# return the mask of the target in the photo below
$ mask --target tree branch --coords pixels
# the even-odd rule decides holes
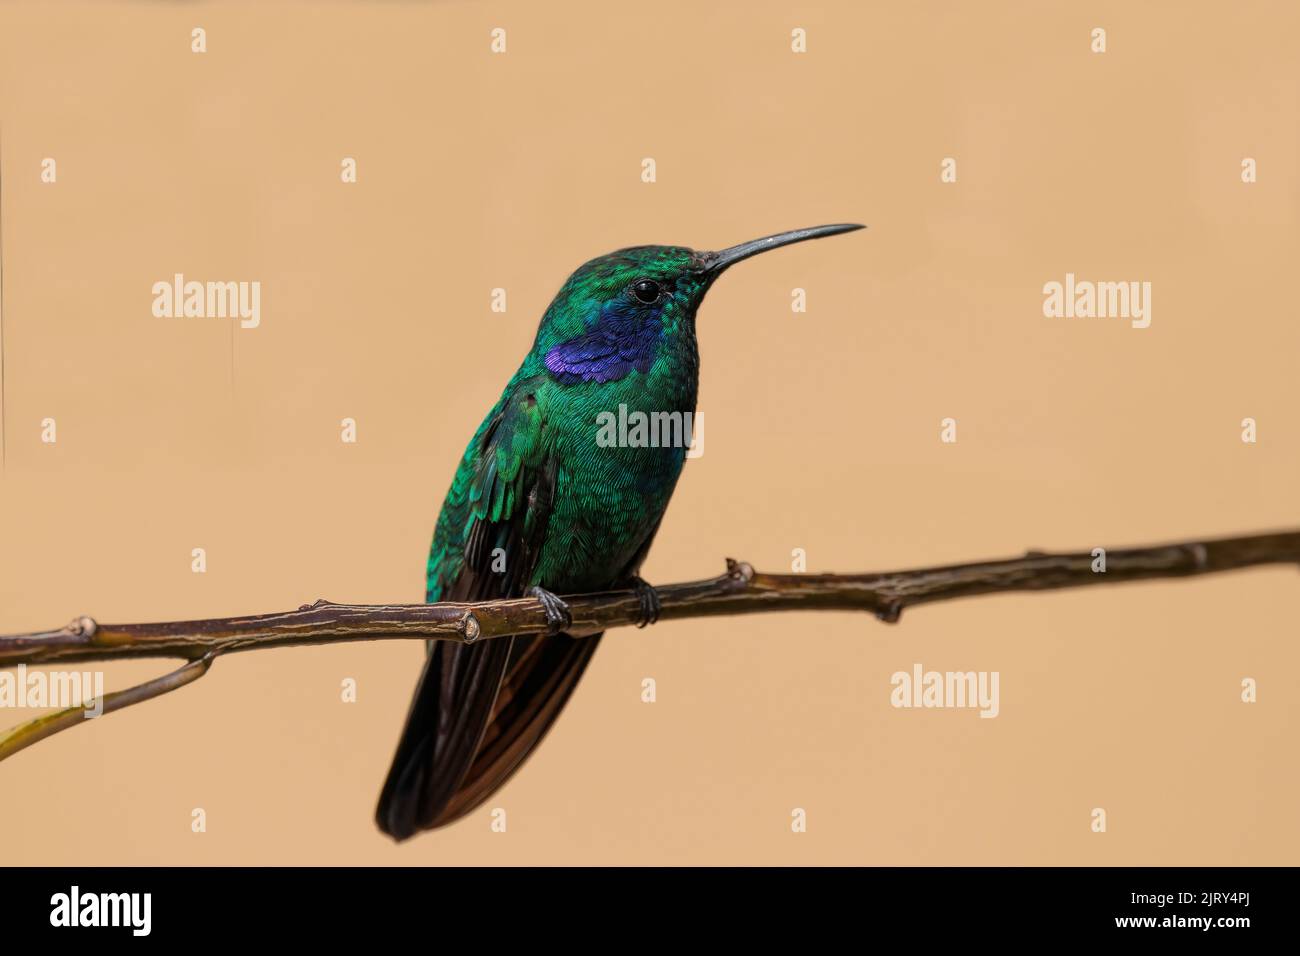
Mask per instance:
[[[785,610],[864,610],[889,623],[898,621],[903,609],[919,604],[999,592],[1048,590],[1159,578],[1192,576],[1269,564],[1300,564],[1300,530],[1106,551],[1103,571],[1093,569],[1100,559],[1094,552],[1058,553],[1031,552],[1020,558],[873,574],[766,574],[728,558],[727,572],[715,578],[660,587],[661,620]],[[384,639],[437,639],[464,643],[547,631],[545,611],[535,598],[483,602],[403,605],[340,605],[321,600],[284,613],[180,622],[102,625],[85,616],[58,630],[0,637],[0,666],[69,664],[128,658],[173,657],[191,662],[176,671],[128,690],[106,695],[104,713],[167,693],[204,675],[217,655],[257,649]],[[639,622],[641,611],[635,591],[565,596],[573,618],[567,632],[576,638]],[[0,735],[0,761],[31,743],[78,723],[83,711],[76,709],[49,714]]]
[[[122,691],[105,694],[101,716],[134,704],[157,697],[191,683],[207,672],[216,654],[210,653],[160,677]],[[0,761],[44,738],[78,725],[86,716],[86,707],[72,707],[28,721],[0,734]]]

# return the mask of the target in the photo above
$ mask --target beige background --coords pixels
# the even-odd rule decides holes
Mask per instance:
[[[707,453],[688,467],[644,573],[662,583],[716,574],[727,554],[779,571],[804,547],[812,570],[865,570],[1295,526],[1300,434],[1297,418],[1297,15],[1289,3],[992,4],[656,3],[9,4],[0,9],[0,149],[3,195],[6,462],[0,484],[0,633],[57,625],[82,612],[113,622],[281,610],[321,596],[350,603],[419,600],[427,541],[456,456],[530,343],[538,317],[566,274],[591,255],[649,241],[714,248],[790,227],[857,219],[871,230],[781,251],[735,268],[710,294],[700,316]],[[199,685],[44,742],[0,766],[0,863],[1298,863],[1297,574],[1278,568],[1207,579],[954,603],[911,611],[897,628],[851,613],[694,621],[610,634],[550,739],[492,805],[508,810],[508,833],[490,833],[487,812],[395,848],[370,817],[419,666],[421,648],[400,642],[250,654],[222,660]],[[262,328],[152,317],[150,286],[173,275],[263,282]],[[1001,717],[891,708],[889,674],[913,665],[1001,672]],[[1153,324],[1043,318],[1041,286],[1065,276],[1153,282]],[[110,688],[163,671],[161,661],[110,666]],[[942,157],[958,158],[959,183],[938,182]],[[508,29],[508,54],[488,53],[493,26]],[[1259,680],[1259,704],[1239,702],[1242,677]],[[339,183],[342,157],[357,157],[359,183]],[[1091,27],[1108,29],[1109,53],[1089,52]],[[339,442],[342,417],[359,420],[357,445]],[[508,288],[508,314],[488,311],[494,286]],[[959,420],[958,444],[939,443],[944,416]],[[208,53],[189,52],[191,27],[207,28]],[[1259,444],[1239,440],[1244,416],[1259,420]],[[789,52],[794,26],[808,29],[808,54]],[[209,572],[190,573],[192,547],[207,548]],[[1244,156],[1258,159],[1259,183],[1240,183]],[[643,156],[658,160],[658,183],[639,182]],[[339,702],[344,677],[359,681],[359,703]],[[45,416],[57,418],[58,445],[39,442]],[[790,833],[791,808],[807,809],[808,833]],[[57,158],[58,184],[38,181],[45,156]],[[808,313],[790,313],[793,287],[807,288]],[[1108,809],[1109,832],[1089,832],[1096,806]],[[190,832],[192,808],[206,809],[208,833]],[[658,702],[639,701],[646,676],[658,680]]]

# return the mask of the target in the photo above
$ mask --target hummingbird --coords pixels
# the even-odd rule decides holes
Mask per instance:
[[[458,820],[476,808],[507,781],[546,734],[566,703],[599,644],[601,635],[574,638],[564,633],[572,618],[560,595],[634,588],[640,604],[640,627],[655,623],[660,607],[658,595],[639,573],[679,478],[691,439],[644,448],[597,442],[597,419],[620,411],[694,416],[700,377],[695,315],[705,295],[722,272],[740,261],[783,246],[864,228],[847,222],[784,232],[715,251],[656,245],[629,247],[590,260],[567,279],[543,315],[532,347],[475,433],[461,458],[437,521],[426,567],[426,602],[473,602],[533,595],[545,608],[548,634],[486,640],[476,644],[430,641],[422,671],[375,815],[380,830],[399,841]]]

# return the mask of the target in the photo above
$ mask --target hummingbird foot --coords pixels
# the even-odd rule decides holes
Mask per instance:
[[[641,610],[641,617],[637,624],[639,629],[655,623],[659,618],[662,607],[662,602],[655,588],[639,576],[635,576],[632,580],[632,584],[636,592]]]
[[[572,625],[572,617],[568,604],[555,594],[540,587],[533,587],[528,590],[529,595],[537,599],[542,605],[545,611],[550,635],[554,635],[562,632]]]

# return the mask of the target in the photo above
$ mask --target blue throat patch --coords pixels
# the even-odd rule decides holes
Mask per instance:
[[[658,316],[651,317],[606,309],[593,328],[579,336],[557,344],[545,353],[545,366],[562,385],[589,382],[605,383],[622,379],[634,369],[643,373],[648,372],[656,356],[658,343],[662,333],[662,326]]]

